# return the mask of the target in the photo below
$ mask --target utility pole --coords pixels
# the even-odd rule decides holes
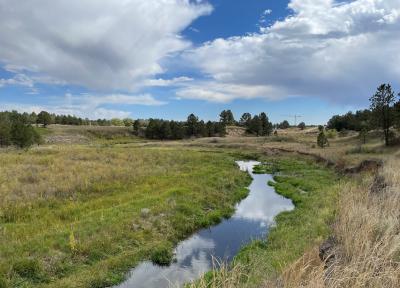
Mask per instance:
[[[296,127],[297,125],[297,121],[298,119],[303,117],[302,115],[298,115],[294,114],[296,115],[282,115],[285,117],[289,117],[294,118],[294,123]]]

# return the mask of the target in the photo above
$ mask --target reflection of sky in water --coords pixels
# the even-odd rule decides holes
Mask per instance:
[[[144,262],[131,271],[128,279],[124,283],[116,287],[125,288],[153,288],[176,287],[190,281],[198,278],[213,267],[213,257],[224,260],[229,261],[235,256],[242,246],[252,240],[257,239],[266,235],[268,228],[273,222],[273,218],[282,211],[292,210],[293,206],[291,201],[280,196],[274,192],[273,188],[268,186],[267,182],[273,178],[269,175],[256,175],[251,172],[253,168],[259,162],[251,161],[238,161],[241,170],[249,172],[253,178],[252,184],[249,186],[250,192],[249,196],[237,205],[235,215],[231,218],[209,229],[203,229],[188,239],[180,243],[176,249],[176,262],[168,267],[160,267],[148,262]]]

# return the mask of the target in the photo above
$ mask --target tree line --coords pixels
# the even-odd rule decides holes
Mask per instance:
[[[71,115],[60,115],[52,113],[46,111],[42,111],[38,114],[34,112],[30,113],[25,112],[20,114],[21,119],[26,123],[32,125],[42,125],[45,127],[52,124],[64,125],[87,126],[121,126],[132,127],[134,120],[130,118],[121,119],[117,118],[109,119],[103,119],[91,120],[87,118],[82,118]],[[13,113],[17,113],[14,110]]]
[[[400,128],[400,100],[396,100],[396,95],[390,84],[383,84],[378,87],[376,92],[370,99],[370,105],[369,109],[361,110],[354,112],[349,112],[344,115],[335,115],[328,121],[327,128],[330,129],[336,129],[337,131],[350,130],[358,131],[364,140],[365,143],[365,135],[370,131],[379,129],[383,131],[385,143],[388,147],[395,137],[394,132],[390,129],[394,127]]]
[[[226,125],[221,122],[216,122],[199,120],[199,118],[193,114],[190,114],[186,121],[172,121],[160,119],[150,119],[146,121],[136,120],[133,125],[135,134],[149,139],[166,140],[176,140],[194,137],[222,137],[226,135]]]

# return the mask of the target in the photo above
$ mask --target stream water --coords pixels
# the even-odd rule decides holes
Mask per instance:
[[[176,261],[168,267],[161,267],[148,262],[142,262],[129,273],[126,281],[115,287],[120,288],[156,288],[179,287],[186,283],[197,279],[206,272],[211,270],[216,259],[228,262],[238,253],[242,246],[247,244],[253,240],[264,238],[272,224],[276,215],[284,211],[292,210],[294,207],[291,201],[277,194],[272,187],[268,186],[267,182],[273,178],[269,174],[252,174],[253,167],[259,163],[255,161],[237,161],[240,169],[249,173],[253,179],[249,189],[249,194],[247,198],[237,204],[235,214],[230,218],[223,221],[217,225],[200,231],[180,243],[175,250]]]

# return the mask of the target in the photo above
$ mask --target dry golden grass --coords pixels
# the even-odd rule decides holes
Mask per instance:
[[[394,157],[388,161],[379,173],[384,177],[387,187],[373,187],[373,179],[369,177],[363,179],[361,183],[344,186],[340,199],[337,220],[334,226],[334,233],[338,243],[335,249],[335,259],[329,268],[324,269],[325,264],[319,260],[318,247],[307,253],[295,263],[289,267],[277,281],[266,283],[266,287],[326,287],[330,288],[347,287],[395,288],[400,287],[400,174],[400,163],[398,157]]]

